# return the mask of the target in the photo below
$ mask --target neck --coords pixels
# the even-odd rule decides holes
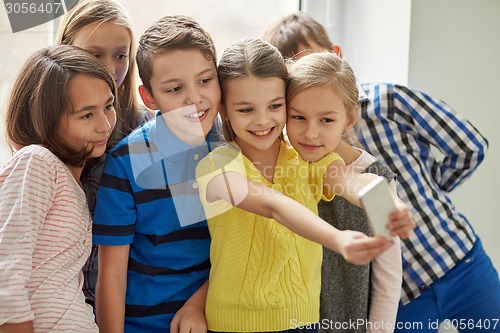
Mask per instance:
[[[77,183],[81,185],[80,180],[81,175],[83,170],[83,166],[81,167],[74,166],[72,165],[66,164],[66,165],[77,182]]]
[[[341,142],[335,150],[335,154],[336,152],[344,161],[346,165],[348,165],[355,161],[361,154],[361,152],[357,149],[344,141],[341,141]]]

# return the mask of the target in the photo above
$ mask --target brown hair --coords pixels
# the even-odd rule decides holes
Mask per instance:
[[[119,123],[117,127],[125,137],[127,135],[141,123],[141,115],[137,103],[136,91],[137,87],[136,78],[136,63],[135,59],[136,47],[136,42],[133,31],[131,22],[124,8],[116,0],[82,0],[77,3],[64,17],[60,25],[56,38],[56,43],[70,45],[74,42],[75,36],[81,29],[91,24],[98,23],[99,25],[110,21],[124,27],[128,30],[131,37],[131,43],[129,51],[129,65],[127,73],[122,84],[118,89],[118,99],[121,112],[117,115],[119,119]]]
[[[287,100],[291,100],[299,93],[309,88],[326,86],[342,97],[344,106],[347,112],[349,117],[356,117],[358,112],[358,102],[359,94],[354,73],[348,62],[344,60],[332,52],[325,51],[307,55],[294,62],[289,61],[289,80],[287,88]],[[349,131],[344,136],[344,140],[354,145],[359,146],[359,144],[353,135],[353,131]]]
[[[271,23],[263,34],[262,38],[278,48],[278,49],[284,57],[293,58],[298,52],[300,45],[311,47],[307,41],[309,39],[326,50],[331,48],[332,44],[324,27],[309,15],[303,12],[296,12],[283,17]]]
[[[252,76],[263,78],[275,77],[283,79],[286,82],[288,78],[287,68],[284,60],[278,49],[269,43],[260,39],[244,39],[227,48],[223,53],[219,62],[218,69],[218,75],[222,93],[222,104],[224,104],[225,96],[224,92],[226,88],[227,82],[233,79]],[[235,139],[235,134],[228,121],[224,121],[222,125],[223,135],[227,141],[231,141]]]
[[[24,64],[13,85],[7,106],[6,119],[6,132],[9,145],[12,152],[32,144],[38,144],[43,145],[51,151],[66,164],[77,166],[82,166],[91,152],[86,148],[81,151],[76,151],[61,143],[57,135],[57,128],[60,118],[67,110],[68,102],[67,89],[68,81],[77,74],[92,76],[105,81],[109,86],[114,96],[116,97],[116,90],[114,80],[105,67],[96,60],[94,56],[84,50],[77,47],[66,45],[58,45],[37,50]]]
[[[207,60],[211,60],[216,67],[216,52],[214,44],[210,34],[201,27],[198,22],[189,17],[181,15],[174,15],[172,16],[164,16],[158,20],[141,35],[139,42],[136,58],[140,77],[144,86],[152,94],[150,82],[152,75],[152,62],[154,57],[166,51],[182,49],[195,49],[200,50]]]

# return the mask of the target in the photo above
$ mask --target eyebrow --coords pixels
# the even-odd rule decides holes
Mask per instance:
[[[181,80],[177,78],[173,78],[171,79],[167,79],[160,82],[160,84],[166,84],[179,81]],[[197,74],[196,75],[196,76],[200,76],[204,75],[209,72],[213,72],[215,70],[212,68],[208,68],[204,70],[203,70]]]
[[[86,105],[79,109],[73,111],[75,112],[72,113],[77,113],[92,110],[96,109],[99,107],[96,105]],[[106,105],[114,101],[115,98],[112,94],[105,103]]]
[[[339,113],[338,111],[332,110],[326,110],[324,111],[320,111],[318,115],[321,116],[327,116],[333,114],[338,115]],[[302,114],[307,114],[307,111],[300,110],[296,108],[289,106],[288,105],[288,109],[296,112]]]
[[[268,103],[271,103],[276,102],[281,100],[285,100],[285,97],[283,96],[279,96],[269,101]],[[253,104],[252,102],[240,101],[233,103],[233,105],[242,105]]]

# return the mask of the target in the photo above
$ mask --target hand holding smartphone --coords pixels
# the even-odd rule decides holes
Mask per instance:
[[[366,219],[373,234],[377,236],[383,236],[390,239],[393,237],[390,232],[386,227],[389,221],[389,214],[393,211],[397,209],[392,192],[391,192],[388,181],[383,177],[378,177],[358,192],[358,195],[365,213]]]

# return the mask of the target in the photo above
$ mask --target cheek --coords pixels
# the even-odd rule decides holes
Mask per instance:
[[[111,130],[113,130],[116,124],[117,120],[116,111],[112,112],[111,113],[107,118],[109,123],[111,127],[110,131]]]
[[[117,83],[117,88],[121,86],[128,72],[128,68],[129,64],[128,62],[124,63],[120,63],[120,64],[117,68],[117,80],[116,85]]]

